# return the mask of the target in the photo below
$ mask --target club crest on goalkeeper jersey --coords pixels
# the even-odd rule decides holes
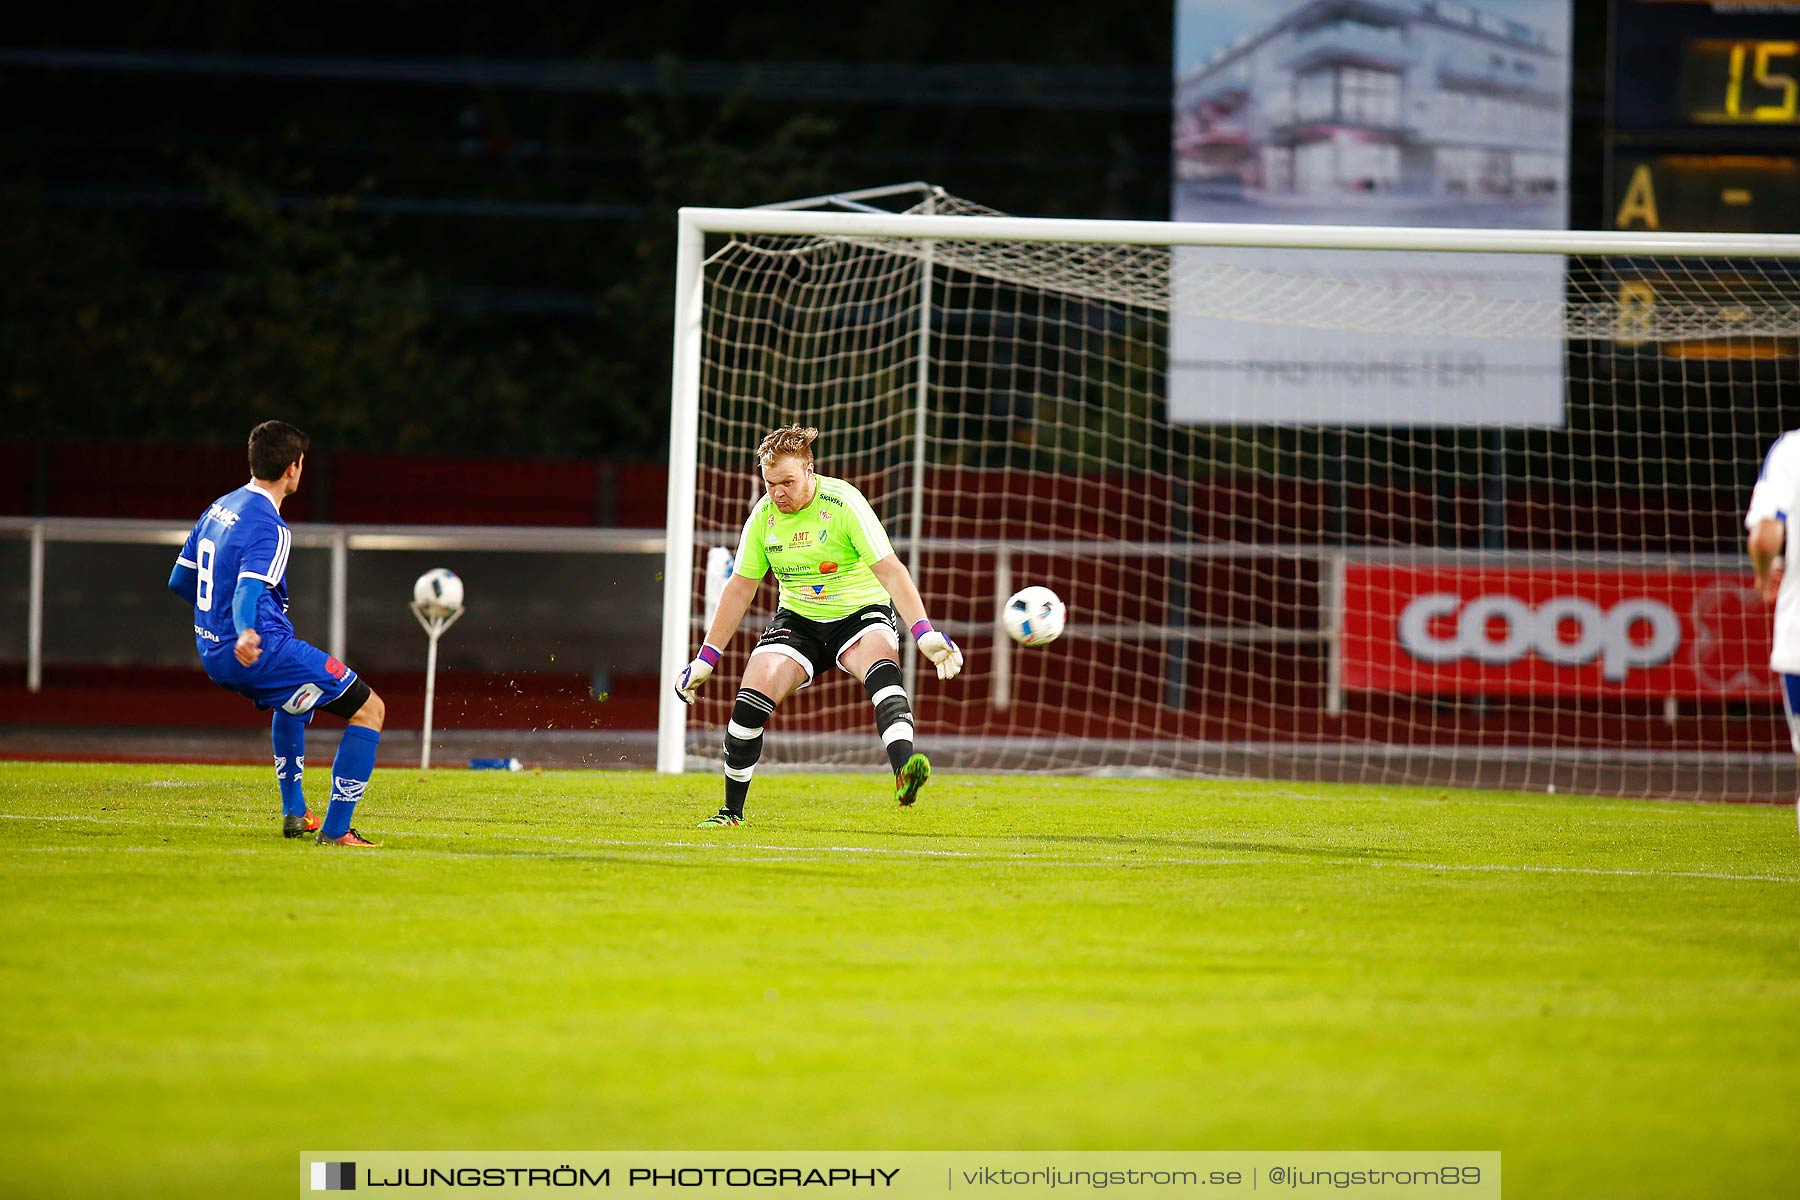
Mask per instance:
[[[794,514],[783,514],[766,495],[753,509],[744,528],[736,558],[735,574],[758,580],[771,571],[778,581],[780,606],[815,621],[842,618],[868,605],[889,603],[891,599],[871,570],[872,564],[895,553],[880,521],[860,491],[846,481],[815,474],[816,488],[812,502]]]
[[[288,596],[284,578],[293,536],[269,493],[260,487],[246,485],[215,500],[192,529],[177,561],[197,571],[194,628],[197,646],[204,659],[231,653],[237,638],[231,610],[239,580],[247,578],[259,579],[269,586],[258,602],[255,624],[266,651],[295,632],[287,616]]]

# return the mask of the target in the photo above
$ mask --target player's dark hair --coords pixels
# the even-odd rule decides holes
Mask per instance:
[[[259,480],[271,481],[280,479],[289,465],[301,458],[308,449],[310,442],[308,435],[291,424],[277,420],[270,420],[258,425],[251,431],[248,441],[248,458],[253,477]]]

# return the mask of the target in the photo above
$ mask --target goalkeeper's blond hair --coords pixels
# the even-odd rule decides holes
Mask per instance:
[[[810,464],[814,458],[812,444],[820,435],[820,431],[813,427],[804,427],[796,423],[775,429],[763,438],[758,449],[759,460],[765,467],[782,458],[797,457]]]

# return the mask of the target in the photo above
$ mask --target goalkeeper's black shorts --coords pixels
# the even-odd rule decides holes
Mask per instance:
[[[891,604],[875,604],[863,607],[844,617],[831,621],[817,621],[780,608],[758,639],[752,654],[778,654],[792,659],[805,669],[808,684],[825,665],[842,665],[842,656],[864,637],[873,635],[886,641],[898,652],[898,618]]]

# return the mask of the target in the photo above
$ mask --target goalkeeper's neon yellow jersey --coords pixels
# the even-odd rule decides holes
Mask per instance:
[[[872,564],[895,553],[880,521],[860,491],[846,481],[815,474],[815,495],[805,509],[784,515],[766,495],[753,509],[745,525],[735,561],[735,573],[758,581],[772,570],[778,581],[780,606],[812,620],[829,621],[844,617],[867,605],[890,603],[890,597],[871,570]]]

